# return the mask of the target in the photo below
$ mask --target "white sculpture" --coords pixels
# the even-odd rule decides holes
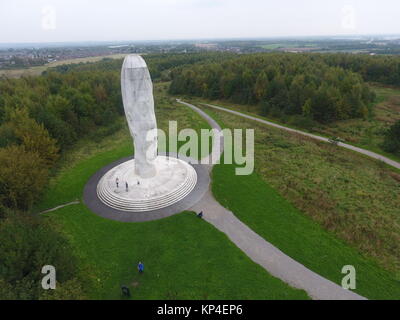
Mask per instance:
[[[157,127],[154,109],[153,88],[148,68],[143,58],[137,55],[128,55],[124,61],[121,74],[121,87],[125,112],[131,135],[134,139],[135,153],[135,158],[113,168],[102,177],[97,186],[97,194],[99,199],[109,207],[122,211],[131,212],[142,212],[158,210],[168,207],[182,200],[193,191],[197,183],[197,174],[195,169],[184,161],[176,158],[161,156],[157,156]]]
[[[123,102],[126,116],[131,134],[134,140],[135,152],[135,170],[138,175],[143,178],[149,178],[156,175],[156,169],[154,163],[157,156],[157,127],[154,109],[153,87],[149,71],[143,58],[138,55],[130,55],[125,58],[122,69],[121,76],[121,85]]]

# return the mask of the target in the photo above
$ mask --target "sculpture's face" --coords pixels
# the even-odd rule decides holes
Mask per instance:
[[[137,101],[134,105],[128,106],[125,110],[126,115],[129,125],[136,131],[137,128],[140,128],[142,130],[150,130],[156,128],[156,123],[154,111],[149,111],[149,106],[155,103],[150,99],[142,99]]]

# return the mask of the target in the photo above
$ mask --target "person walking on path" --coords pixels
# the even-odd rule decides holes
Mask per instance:
[[[143,273],[144,271],[144,264],[141,262],[140,261],[137,267],[139,272],[139,273]]]
[[[119,187],[119,179],[117,176],[116,181],[116,185],[118,189]]]
[[[127,181],[125,185],[126,187],[126,192],[130,191],[129,190],[129,187]]]

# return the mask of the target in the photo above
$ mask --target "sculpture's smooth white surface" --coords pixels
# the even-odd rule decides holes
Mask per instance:
[[[154,109],[153,87],[149,71],[143,57],[136,55],[130,55],[125,58],[122,69],[121,76],[121,85],[123,102],[126,116],[131,134],[134,140],[135,150],[135,170],[137,174],[143,178],[148,178],[156,175],[156,170],[154,162],[157,156],[157,127]]]
[[[135,159],[123,163],[107,172],[100,180],[97,186],[97,194],[100,200],[109,207],[122,211],[133,212],[143,212],[161,209],[172,205],[184,199],[194,188],[197,182],[197,173],[191,165],[179,159],[161,156],[157,156],[157,127],[154,109],[153,86],[147,66],[142,57],[135,55],[125,57],[121,74],[121,87],[125,112],[131,135],[134,141],[135,151]]]

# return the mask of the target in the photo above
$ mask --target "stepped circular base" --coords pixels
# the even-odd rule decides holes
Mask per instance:
[[[135,160],[133,159],[123,163],[109,170],[100,180],[97,185],[97,196],[107,206],[121,211],[130,212],[143,212],[152,211],[168,207],[180,201],[190,194],[195,187],[197,182],[197,174],[195,169],[187,163],[179,159],[170,157],[160,156],[154,161],[157,171],[155,178],[143,179],[134,173]],[[128,186],[126,189],[126,182]]]

